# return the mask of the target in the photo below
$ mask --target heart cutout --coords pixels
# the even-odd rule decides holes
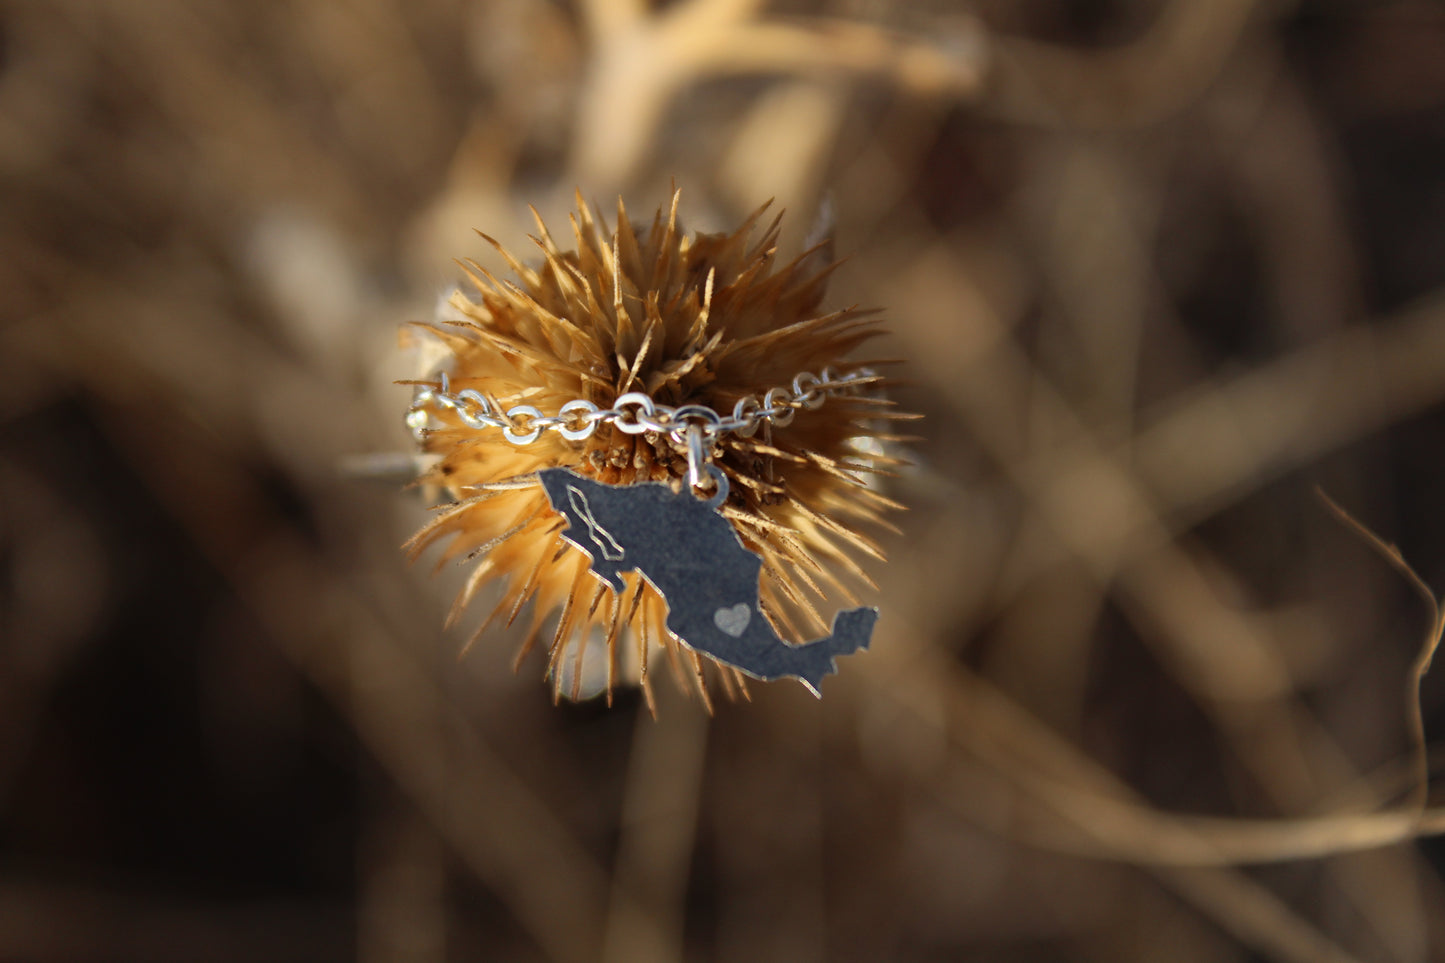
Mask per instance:
[[[748,627],[751,617],[751,609],[747,603],[739,603],[731,607],[720,608],[715,611],[713,620],[718,629],[733,638],[740,638]]]

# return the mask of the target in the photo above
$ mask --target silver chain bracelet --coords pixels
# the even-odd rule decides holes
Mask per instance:
[[[750,395],[736,402],[730,417],[704,405],[667,406],[656,402],[644,392],[628,392],[618,397],[610,408],[601,408],[588,400],[576,399],[563,404],[555,415],[546,415],[532,405],[517,405],[500,412],[476,389],[465,389],[452,394],[447,374],[441,373],[439,389],[423,386],[416,393],[404,420],[419,444],[431,426],[428,405],[453,409],[463,424],[472,429],[500,428],[506,441],[523,447],[536,441],[545,430],[555,430],[570,442],[588,439],[601,424],[610,424],[628,435],[655,432],[668,435],[675,443],[694,445],[730,432],[749,438],[766,422],[782,428],[790,423],[799,409],[816,410],[831,396],[850,393],[883,380],[869,368],[862,368],[840,375],[827,366],[817,375],[804,371],[793,378],[790,387],[771,388],[760,398]]]

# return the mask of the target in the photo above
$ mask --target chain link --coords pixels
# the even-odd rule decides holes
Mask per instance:
[[[554,430],[571,442],[589,438],[601,424],[610,424],[626,434],[663,433],[680,445],[688,443],[689,430],[696,428],[707,443],[728,432],[749,438],[765,423],[785,428],[800,409],[817,410],[832,396],[850,394],[882,380],[872,369],[859,368],[841,375],[826,366],[820,373],[802,372],[793,378],[790,386],[770,388],[762,397],[748,396],[737,401],[729,417],[709,407],[695,404],[676,407],[660,404],[641,391],[622,394],[606,410],[582,398],[565,403],[556,415],[546,415],[531,405],[517,405],[500,412],[475,388],[452,393],[447,374],[441,375],[439,388],[419,387],[404,421],[420,444],[431,424],[429,407],[453,409],[463,424],[475,430],[499,428],[508,442],[522,447],[536,441],[545,431]]]

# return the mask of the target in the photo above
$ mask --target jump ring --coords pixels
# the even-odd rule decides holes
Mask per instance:
[[[461,420],[469,427],[475,429],[482,429],[495,426],[490,417],[491,411],[489,403],[483,395],[475,389],[465,389],[456,395],[456,401],[453,406]],[[469,409],[469,405],[477,409],[476,413]]]
[[[747,438],[752,437],[758,429],[757,413],[760,408],[759,402],[752,395],[739,400],[735,405],[733,411],[733,420],[745,426],[736,430],[741,437]]]
[[[617,398],[612,407],[625,415],[624,409],[629,406],[636,406],[638,410],[631,422],[621,417],[615,424],[617,429],[626,434],[633,435],[642,434],[652,429],[648,425],[639,423],[639,415],[652,416],[655,412],[655,404],[649,396],[641,392],[629,392]]]
[[[787,427],[792,421],[797,411],[791,406],[793,399],[786,388],[771,388],[764,395],[763,408],[771,412],[771,421],[778,427]]]
[[[509,424],[503,427],[504,438],[509,442],[515,445],[524,446],[533,443],[542,434],[542,428],[538,426],[533,426],[530,431],[524,434],[520,434],[515,431],[513,425]],[[530,425],[532,420],[541,417],[541,413],[537,408],[527,405],[520,405],[509,409],[506,413],[508,419],[528,418]]]
[[[673,410],[672,415],[674,421],[688,421],[701,423],[705,427],[720,424],[721,418],[718,412],[711,408],[703,405],[686,405]]]
[[[729,483],[723,471],[715,464],[709,463],[703,466],[703,471],[714,480],[716,487],[715,493],[706,500],[707,507],[715,510],[719,508],[727,498],[729,491]]]
[[[658,406],[654,414],[639,412],[635,419],[638,425],[642,426],[645,431],[660,433],[669,433],[675,430],[676,426],[671,413],[671,409],[665,406]]]
[[[588,416],[598,411],[598,406],[588,401],[579,399],[568,402],[559,409],[559,416],[566,420],[558,429],[563,438],[570,441],[577,441],[584,440],[592,435],[596,428],[596,421],[589,420]],[[566,423],[575,423],[581,421],[582,428],[568,428]],[[576,419],[571,417],[574,412],[586,413]]]
[[[819,408],[825,403],[826,397],[825,393],[821,388],[820,382],[818,377],[808,372],[803,372],[794,377],[792,384],[793,391],[799,403],[808,410],[815,410]]]
[[[675,409],[672,413],[673,425],[671,435],[674,441],[682,442],[685,431],[695,427],[699,428],[703,436],[710,439],[719,435],[722,418],[716,410],[703,405],[687,405]]]

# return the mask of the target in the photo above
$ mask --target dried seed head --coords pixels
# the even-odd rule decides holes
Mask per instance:
[[[446,347],[451,392],[476,391],[497,412],[525,404],[550,415],[576,399],[607,408],[626,392],[640,392],[670,407],[695,404],[730,414],[738,402],[793,383],[794,376],[836,365],[879,330],[869,311],[818,312],[830,267],[813,270],[807,254],[785,265],[774,264],[779,220],[751,239],[763,207],[732,234],[683,236],[678,229],[676,196],[645,230],[631,224],[620,202],[614,232],[580,199],[572,222],[573,248],[561,249],[538,218],[540,262],[531,267],[494,243],[517,280],[499,281],[474,261],[462,265],[476,292],[451,298],[452,321],[421,325]],[[480,558],[451,612],[456,619],[485,582],[506,579],[500,603],[471,639],[473,643],[500,620],[510,624],[530,606],[529,629],[517,663],[532,650],[555,612],[546,662],[557,695],[579,695],[583,660],[605,653],[605,686],[610,698],[622,654],[652,700],[647,677],[649,650],[661,647],[677,674],[708,700],[707,676],[715,676],[729,694],[744,692],[742,674],[676,643],[665,628],[666,602],[634,572],[620,597],[589,572],[587,557],[562,541],[563,522],[530,474],[546,467],[565,466],[609,484],[681,480],[687,473],[686,450],[664,432],[627,433],[605,422],[583,441],[545,430],[528,446],[509,443],[500,430],[469,427],[452,407],[426,406],[422,446],[436,461],[421,481],[445,487],[456,499],[407,543],[414,557],[434,543],[442,543],[441,559]],[[874,391],[835,396],[816,409],[800,409],[787,427],[765,425],[751,437],[726,432],[715,440],[710,455],[730,481],[731,495],[722,510],[748,548],[762,557],[761,608],[784,639],[797,643],[829,631],[816,603],[834,595],[856,605],[849,583],[871,584],[853,556],[880,553],[854,526],[881,523],[882,512],[899,506],[867,487],[861,476],[889,462],[869,440],[889,415]]]

